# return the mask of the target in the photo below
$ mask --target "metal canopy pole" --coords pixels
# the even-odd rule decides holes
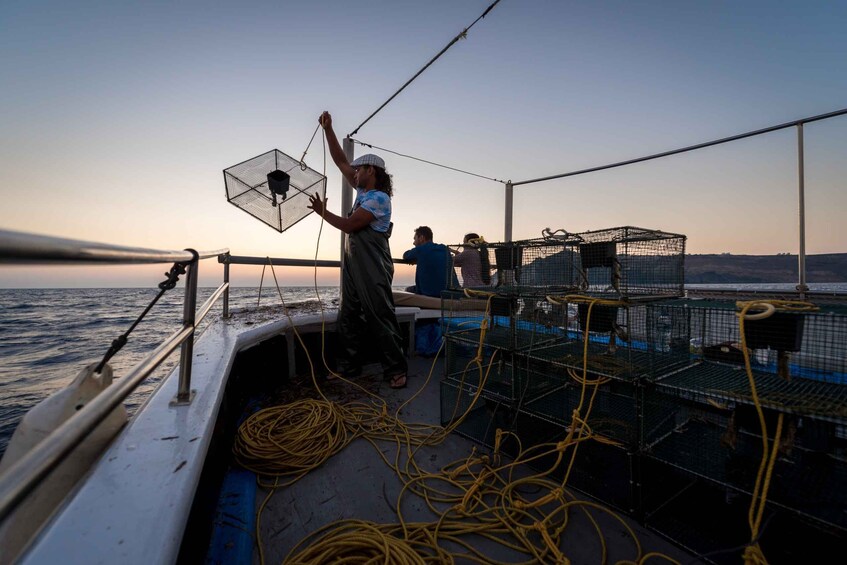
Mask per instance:
[[[797,129],[798,151],[798,181],[799,203],[799,248],[798,259],[799,283],[796,288],[799,291],[801,300],[805,299],[805,293],[809,290],[806,283],[805,246],[805,215],[804,192],[804,146],[803,123],[797,123]]]
[[[504,240],[508,242],[512,241],[513,213],[513,185],[511,179],[506,183],[505,190],[505,217]]]
[[[353,201],[352,192],[352,187],[342,173],[341,209],[340,214],[344,218],[352,207]],[[340,229],[340,256],[341,268],[339,272],[339,296],[341,296],[343,285],[343,273],[345,257],[346,239],[347,235]],[[348,162],[352,162],[354,158],[354,144],[352,138],[348,137],[343,138],[342,148]]]

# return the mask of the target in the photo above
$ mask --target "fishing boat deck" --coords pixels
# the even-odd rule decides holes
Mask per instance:
[[[308,545],[300,543],[315,532],[337,520],[362,520],[378,524],[393,524],[406,523],[436,523],[439,518],[422,498],[404,490],[404,479],[382,457],[394,464],[399,446],[401,468],[408,457],[407,446],[390,441],[371,442],[359,437],[318,467],[290,485],[274,489],[258,487],[255,497],[256,510],[261,508],[258,532],[262,552],[254,551],[253,562],[282,562]],[[444,372],[443,359],[417,356],[410,357],[408,387],[396,391],[383,380],[378,363],[366,366],[363,375],[355,380],[356,386],[338,379],[324,380],[319,350],[310,352],[316,375],[313,380],[310,370],[301,371],[275,392],[281,404],[305,397],[318,398],[313,382],[317,383],[326,398],[339,403],[363,402],[378,405],[384,399],[389,414],[397,413],[402,422],[440,426],[442,403],[439,382]],[[659,552],[681,563],[700,563],[696,557],[620,514],[591,511],[591,517],[574,507],[568,514],[567,526],[560,537],[560,551],[573,563],[599,563],[605,551],[605,562],[636,561],[649,552]],[[440,442],[426,445],[415,451],[414,460],[424,471],[438,473],[451,463],[466,461],[473,453],[493,455],[491,449],[452,432]],[[531,555],[516,551],[483,536],[471,535],[465,540],[491,560],[514,562],[533,560]],[[521,464],[513,472],[512,479],[540,474],[538,470]],[[446,540],[442,546],[455,554],[468,553],[466,549]],[[318,326],[298,328],[306,332],[321,332]],[[586,500],[590,498],[571,491],[572,496]],[[512,460],[503,456],[500,465],[506,465]],[[262,484],[273,484],[273,479],[263,478]],[[524,490],[537,490],[536,485],[526,485]],[[317,343],[301,333],[306,343]],[[633,532],[640,549],[627,528]],[[531,499],[534,494],[521,493]],[[449,507],[441,503],[439,510]],[[548,554],[545,561],[554,559]]]

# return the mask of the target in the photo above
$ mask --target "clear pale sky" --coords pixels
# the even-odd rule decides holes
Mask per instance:
[[[325,224],[313,214],[282,235],[226,202],[222,169],[275,148],[299,159],[324,109],[332,112],[338,135],[348,134],[490,4],[491,0],[237,2],[49,2],[5,0],[0,6],[0,228],[116,244],[165,249],[229,249],[237,255],[335,259],[339,249],[338,231]],[[611,163],[847,108],[847,1],[624,1],[504,0],[356,135],[357,140],[491,177],[520,181]],[[545,226],[575,231],[632,225],[687,234],[689,253],[767,254],[798,251],[797,133],[792,129],[709,149],[609,171],[515,188],[514,239],[538,237]],[[386,159],[395,182],[393,256],[410,247],[415,226],[430,225],[438,242],[455,243],[472,230],[495,242],[503,239],[504,186],[375,150]],[[846,252],[847,116],[805,126],[807,253]],[[155,286],[167,265],[101,269],[0,267],[0,287]],[[327,157],[329,208],[339,213],[341,177]],[[282,284],[310,284],[315,273],[309,268],[278,271]],[[318,136],[305,159],[312,168],[323,172],[323,150]],[[260,268],[237,271],[234,285],[257,285]],[[221,267],[206,261],[201,284],[218,284]],[[399,266],[395,283],[410,283],[413,271]],[[337,273],[321,270],[318,282],[337,285]]]

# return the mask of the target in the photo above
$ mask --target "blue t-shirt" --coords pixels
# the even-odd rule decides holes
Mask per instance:
[[[354,203],[353,210],[361,207],[371,213],[375,219],[368,225],[373,229],[378,232],[384,233],[388,231],[391,220],[391,199],[388,194],[382,191],[373,189],[366,191],[361,188],[357,188],[357,195]]]
[[[448,288],[448,281],[452,281],[454,287],[459,287],[453,267],[452,257],[447,247],[442,244],[436,244],[430,241],[413,248],[404,253],[403,260],[417,263],[415,279],[416,287],[416,293],[428,296],[440,297],[442,291]]]

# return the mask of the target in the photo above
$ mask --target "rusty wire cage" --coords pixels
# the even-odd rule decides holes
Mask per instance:
[[[309,195],[316,193],[325,199],[326,191],[326,177],[316,171],[302,165],[299,161],[275,149],[223,170],[228,201],[281,233],[313,212],[309,207]]]
[[[579,233],[572,236],[580,241],[577,246],[578,253],[574,263],[574,274],[578,288],[589,295],[620,298],[678,297],[684,295],[684,260],[686,236],[656,230],[627,226]]]

